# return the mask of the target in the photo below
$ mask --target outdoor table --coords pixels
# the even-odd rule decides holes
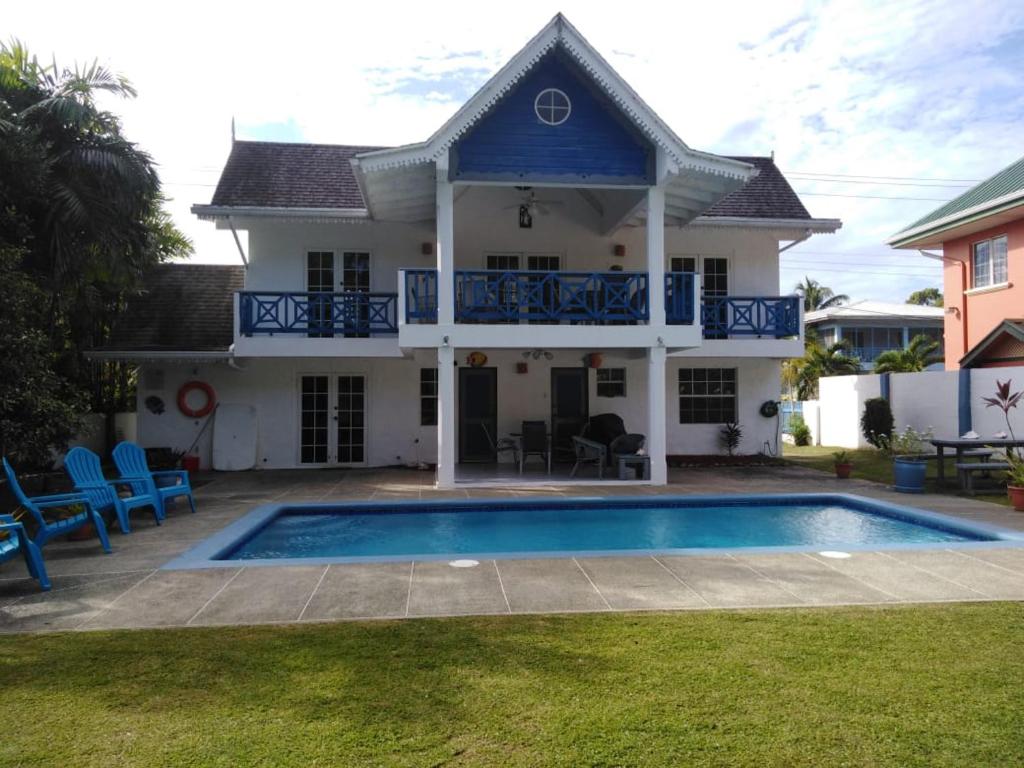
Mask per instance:
[[[936,449],[938,461],[937,478],[940,483],[945,482],[944,459],[944,449],[951,448],[955,450],[957,463],[961,462],[964,451],[979,447],[1013,448],[1024,447],[1024,439],[989,437],[980,436],[976,438],[937,438],[930,441]]]

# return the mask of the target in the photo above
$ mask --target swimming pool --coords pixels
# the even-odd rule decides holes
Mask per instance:
[[[382,561],[441,560],[460,558],[564,557],[577,555],[670,554],[734,551],[804,551],[966,546],[1017,541],[1023,534],[856,496],[837,494],[794,494],[750,496],[652,496],[637,498],[583,498],[279,505],[258,508],[174,561],[164,568],[216,567],[226,565],[244,565]]]

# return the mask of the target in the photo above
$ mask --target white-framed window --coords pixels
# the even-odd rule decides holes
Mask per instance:
[[[735,423],[737,415],[737,368],[680,368],[678,372],[679,404],[679,423],[684,424],[714,424]]]
[[[556,88],[548,88],[541,91],[535,99],[534,107],[536,115],[541,122],[550,126],[562,125],[569,117],[571,112],[571,103],[567,95],[562,91]]]
[[[1001,284],[1007,282],[1007,236],[1004,235],[974,243],[972,249],[972,274],[973,280],[972,287],[977,288]]]
[[[602,397],[626,397],[626,368],[599,368],[596,372],[596,387],[597,396]]]
[[[420,421],[422,426],[436,426],[438,411],[438,368],[420,368]]]

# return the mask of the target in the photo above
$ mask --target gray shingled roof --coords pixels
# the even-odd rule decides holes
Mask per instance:
[[[98,351],[226,351],[233,342],[233,294],[243,289],[244,273],[242,266],[197,264],[165,264],[152,269],[144,278],[145,292],[129,300],[127,309],[114,330],[110,343]]]
[[[343,209],[348,208],[366,208],[349,162],[357,154],[374,150],[380,147],[269,142],[235,141],[212,199],[213,206],[234,206]]]
[[[784,219],[811,219],[810,214],[772,159],[767,157],[732,156],[731,159],[748,163],[756,167],[760,172],[743,187],[727,195],[702,214],[703,216]]]
[[[212,205],[230,207],[322,208],[366,208],[358,187],[350,161],[357,154],[382,148],[361,146],[235,141],[212,201]],[[811,219],[809,213],[771,158],[743,156],[730,158],[755,165],[760,174],[742,188],[729,194],[701,215],[707,216],[785,219]]]

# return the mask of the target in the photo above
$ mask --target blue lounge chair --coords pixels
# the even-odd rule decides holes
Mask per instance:
[[[81,493],[59,494],[45,496],[29,497],[23,491],[9,462],[4,457],[2,463],[10,487],[18,503],[34,518],[37,524],[37,530],[32,541],[36,547],[41,548],[52,539],[69,534],[91,523],[93,524],[104,550],[108,553],[111,552],[106,527],[102,518],[87,496]],[[81,506],[83,511],[61,520],[48,521],[42,512],[47,509],[70,508]]]
[[[99,458],[95,453],[86,448],[79,446],[70,450],[66,455],[64,465],[74,484],[76,490],[88,498],[93,508],[100,512],[113,508],[123,533],[130,533],[129,512],[134,509],[147,506],[152,507],[157,525],[162,523],[163,515],[156,497],[150,493],[137,493],[132,483],[141,484],[147,479],[143,477],[124,477],[114,480],[107,480],[103,474]],[[118,486],[130,488],[131,495],[123,497],[117,493]]]
[[[6,538],[0,539],[0,563],[12,559],[20,553],[24,557],[27,568],[31,576],[39,581],[41,589],[45,591],[50,590],[51,586],[39,549],[29,538],[22,524],[15,521],[13,515],[0,514],[0,534],[6,534]]]
[[[133,494],[151,494],[158,500],[161,516],[166,517],[166,500],[182,496],[187,497],[192,513],[196,512],[195,505],[188,472],[183,470],[150,471],[144,449],[134,443],[125,441],[118,444],[113,451],[113,458],[122,478],[135,477],[147,478],[143,481],[131,481]],[[174,480],[173,484],[157,485],[162,478],[170,478]]]

